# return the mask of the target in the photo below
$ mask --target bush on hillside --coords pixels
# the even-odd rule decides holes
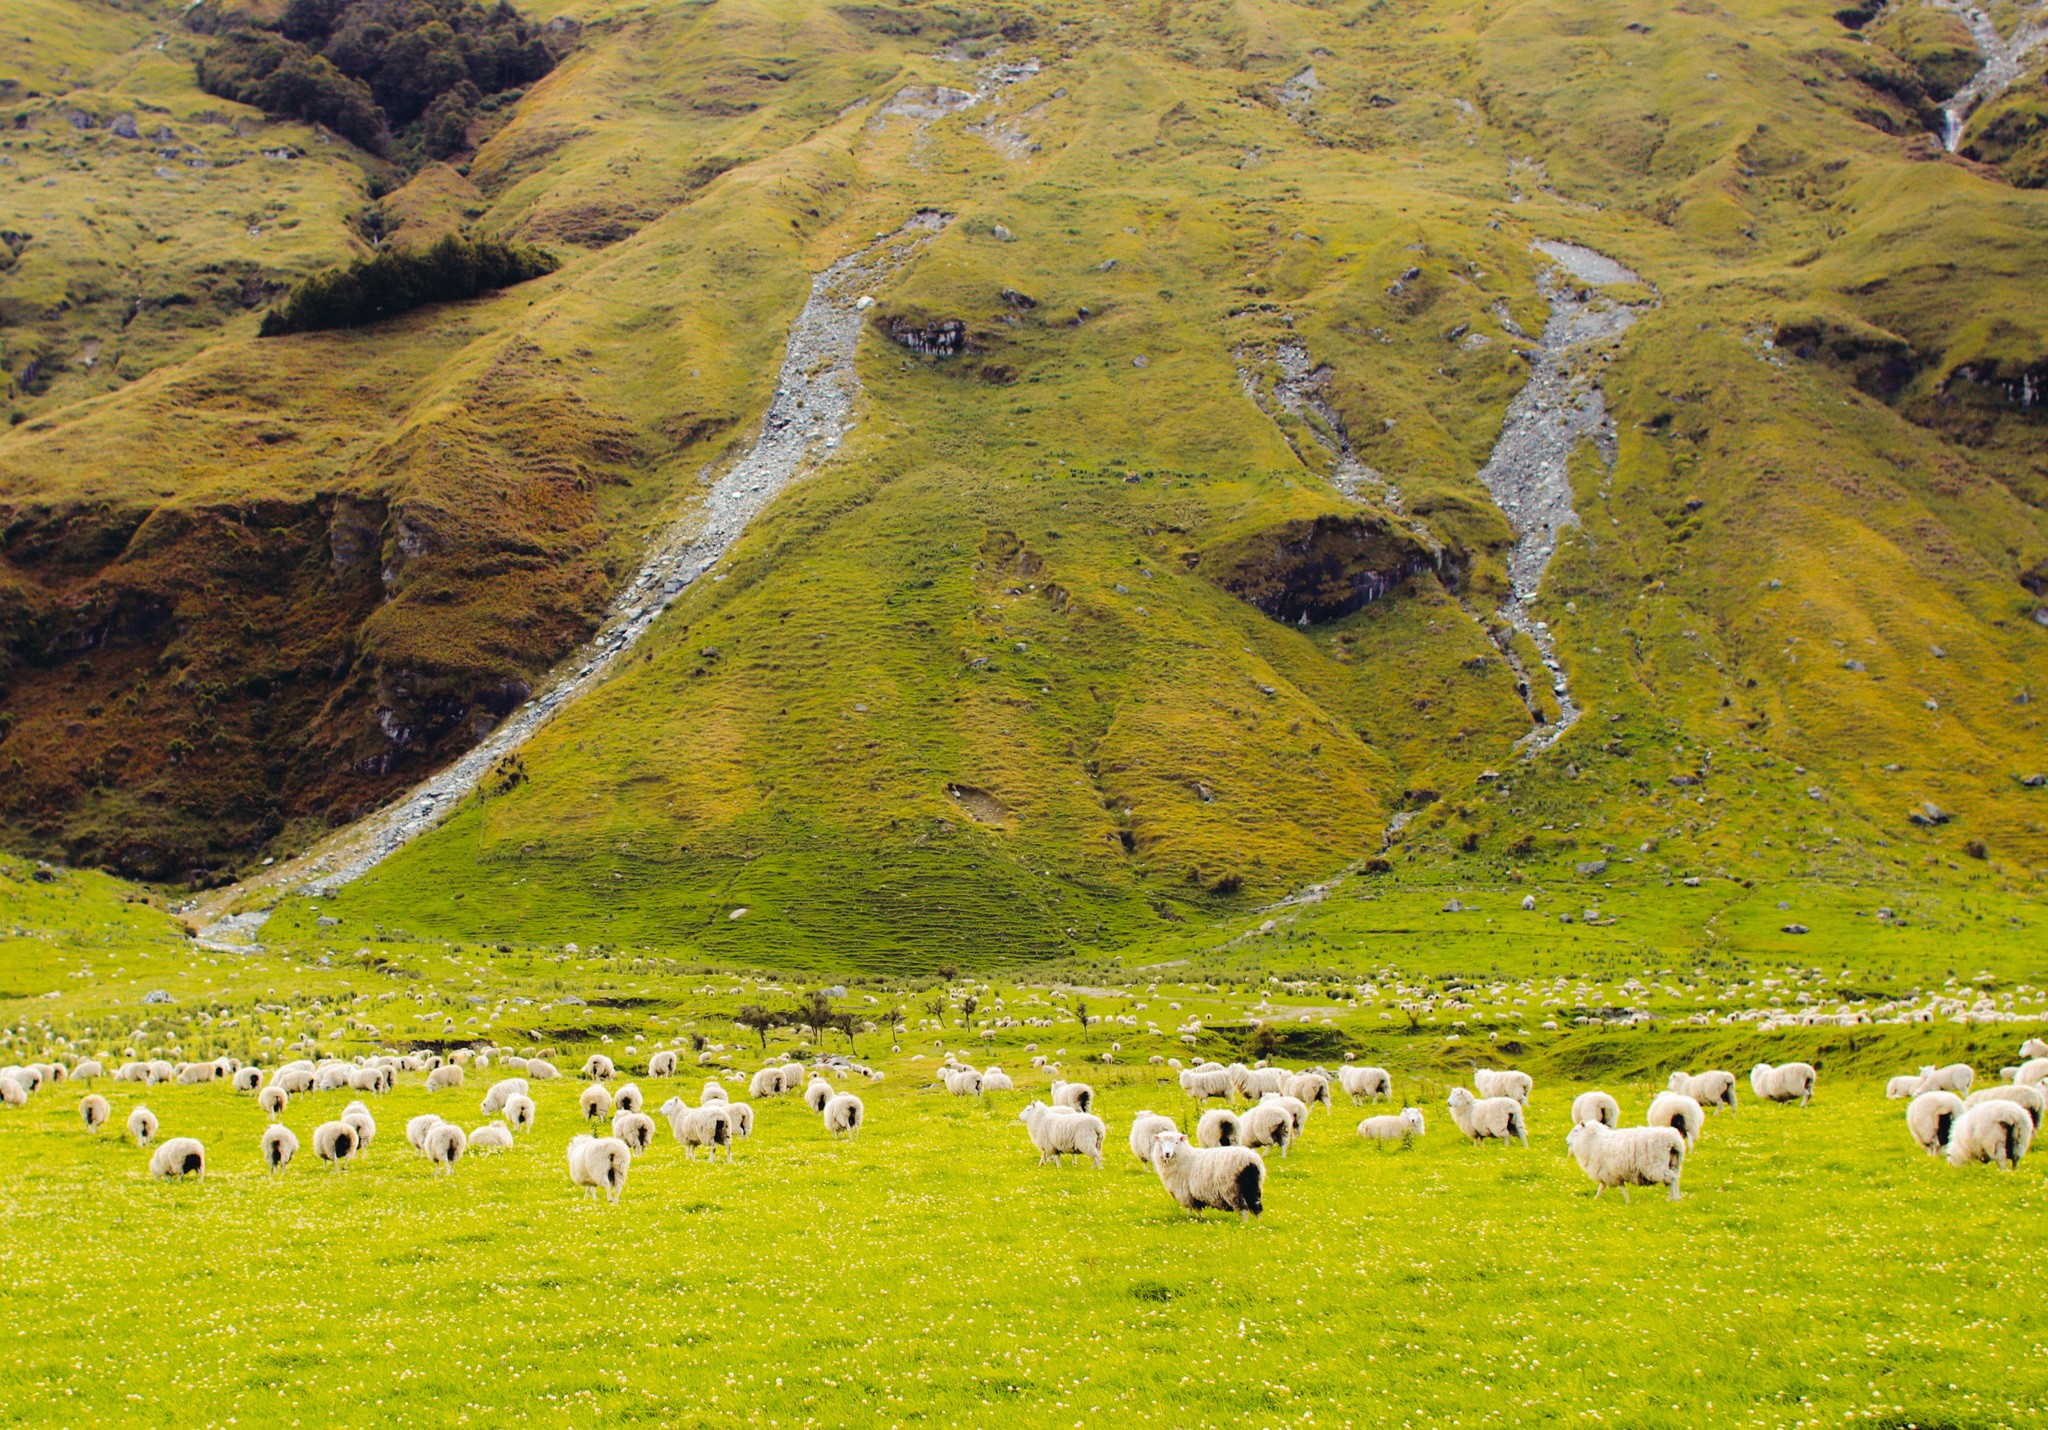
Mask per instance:
[[[543,251],[486,240],[468,241],[451,235],[420,252],[389,251],[305,280],[265,317],[259,332],[264,337],[364,325],[433,303],[466,299],[555,271],[557,259]]]

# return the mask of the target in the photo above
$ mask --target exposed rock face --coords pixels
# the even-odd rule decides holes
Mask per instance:
[[[926,356],[949,357],[957,355],[970,345],[965,321],[949,317],[927,319],[910,315],[896,314],[880,316],[876,319],[879,330],[891,340],[915,353]]]
[[[1292,624],[1314,624],[1339,619],[1388,594],[1403,580],[1436,564],[1428,551],[1411,535],[1364,515],[1328,515],[1267,529],[1209,554],[1200,565],[1219,586],[1272,618]]]

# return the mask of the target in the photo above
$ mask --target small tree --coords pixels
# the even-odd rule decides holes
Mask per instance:
[[[970,1027],[973,1015],[981,1004],[978,996],[971,994],[962,1001],[963,1028]]]
[[[923,1005],[927,1013],[934,1018],[943,1021],[948,1005],[944,994],[934,994]]]
[[[949,984],[957,978],[958,970],[956,965],[947,964],[939,967],[937,971],[942,980]]]
[[[756,1003],[749,1003],[741,1007],[733,1016],[733,1021],[739,1026],[756,1032],[765,1053],[766,1033],[783,1022],[783,1017]]]
[[[1074,1001],[1073,1012],[1083,1031],[1086,1032],[1090,1025],[1091,1019],[1086,999],[1078,998]]]

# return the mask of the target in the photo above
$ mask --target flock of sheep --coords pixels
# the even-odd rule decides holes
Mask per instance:
[[[1254,1218],[1264,1211],[1265,1148],[1287,1156],[1317,1106],[1332,1110],[1332,1082],[1356,1104],[1393,1099],[1393,1076],[1386,1068],[1348,1064],[1330,1071],[1156,1059],[1176,1069],[1181,1091],[1197,1105],[1192,1138],[1170,1117],[1145,1108],[1132,1119],[1129,1150],[1191,1214],[1214,1208]],[[1958,1166],[1983,1161],[2011,1169],[2025,1156],[2048,1107],[2048,1042],[2030,1038],[2000,1084],[1971,1092],[1976,1073],[1960,1062],[1889,1080],[1887,1096],[1906,1099],[1908,1130],[1919,1147]],[[1732,1072],[1678,1072],[1650,1102],[1642,1126],[1623,1127],[1619,1103],[1603,1090],[1583,1092],[1572,1102],[1567,1147],[1600,1196],[1609,1187],[1662,1186],[1677,1200],[1685,1159],[1699,1141],[1708,1109],[1736,1111],[1738,1083]],[[428,1093],[460,1090],[467,1066],[489,1068],[492,1054],[460,1050],[445,1061],[434,1053],[286,1063],[269,1074],[226,1057],[203,1063],[128,1062],[110,1074],[116,1082],[197,1084],[224,1080],[237,1093],[253,1096],[271,1120],[258,1139],[259,1158],[272,1173],[283,1172],[302,1148],[283,1118],[294,1097],[325,1091],[390,1092],[401,1073],[424,1073]],[[634,1160],[652,1148],[656,1129],[637,1083],[610,1086],[619,1073],[611,1057],[590,1055],[578,1108],[590,1130],[573,1136],[566,1151],[570,1182],[588,1195],[618,1202]],[[406,1125],[406,1142],[445,1175],[467,1154],[507,1149],[536,1125],[531,1083],[561,1076],[551,1061],[499,1052],[500,1066],[521,1074],[494,1081],[480,1103],[488,1121],[469,1130],[432,1112],[415,1116]],[[1041,1165],[1081,1157],[1102,1168],[1108,1134],[1091,1085],[1063,1080],[1042,1056],[1033,1062],[1052,1073],[1048,1100],[1033,1100],[1018,1114]],[[1450,1119],[1467,1140],[1529,1143],[1527,1104],[1535,1084],[1524,1071],[1473,1067],[1472,1088],[1454,1087],[1446,1098]],[[811,1067],[778,1059],[750,1076],[748,1097],[769,1098],[796,1091],[833,1137],[856,1138],[866,1119],[861,1098],[833,1087],[824,1070],[879,1080],[884,1074],[857,1064]],[[690,1160],[702,1149],[714,1161],[755,1128],[752,1104],[733,1101],[716,1079],[704,1083],[697,1107],[671,1096],[658,1110]],[[207,1151],[196,1137],[158,1139],[158,1117],[138,1102],[125,1119],[127,1134],[150,1152],[149,1173],[163,1179],[205,1178]],[[379,1133],[369,1105],[360,1098],[311,1132],[312,1153],[338,1173],[365,1153]],[[19,1107],[44,1086],[109,1077],[100,1060],[0,1067],[0,1104]],[[1753,1067],[1748,1080],[1757,1098],[1807,1105],[1819,1081],[1812,1065],[1796,1062]],[[1015,1090],[1000,1068],[975,1069],[948,1052],[936,1080],[956,1096]],[[1356,1133],[1369,1141],[1409,1143],[1426,1132],[1422,1112],[1413,1106],[1361,1120]],[[115,1115],[107,1098],[89,1090],[78,1110],[87,1132],[99,1133]],[[677,1076],[678,1054],[659,1051],[648,1061],[649,1078]],[[1202,1108],[1211,1100],[1249,1105]]]

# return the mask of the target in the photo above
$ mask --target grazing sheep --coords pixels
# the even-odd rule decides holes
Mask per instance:
[[[581,1073],[585,1078],[600,1081],[608,1080],[615,1075],[615,1065],[612,1059],[602,1054],[594,1053],[587,1058]]]
[[[1967,1108],[1988,1101],[2010,1102],[2027,1110],[2038,1132],[2048,1108],[2048,1099],[2039,1086],[2025,1086],[2014,1085],[1990,1087],[1971,1093],[1964,1104]]]
[[[612,1119],[611,1130],[614,1137],[626,1143],[635,1155],[643,1154],[651,1146],[655,1133],[655,1126],[652,1118],[642,1112],[632,1111],[621,1111]]]
[[[528,1082],[522,1078],[510,1078],[495,1083],[488,1091],[481,1104],[481,1110],[488,1115],[500,1113],[510,1098],[516,1095],[526,1095],[529,1091]]]
[[[518,1094],[508,1098],[502,1110],[502,1117],[507,1126],[517,1133],[523,1133],[532,1130],[537,1113],[536,1104],[528,1095]]]
[[[949,1092],[957,1096],[978,1096],[982,1089],[981,1073],[970,1067],[950,1067],[940,1068],[940,1077]]]
[[[1733,1073],[1721,1070],[1711,1070],[1694,1076],[1681,1070],[1672,1073],[1667,1084],[1668,1090],[1683,1093],[1695,1099],[1704,1107],[1717,1111],[1724,1106],[1732,1112],[1737,1107],[1736,1096],[1737,1079]]]
[[[1068,1107],[1050,1106],[1039,1100],[1033,1100],[1018,1115],[1039,1155],[1041,1167],[1049,1158],[1058,1167],[1065,1155],[1088,1157],[1101,1169],[1107,1128],[1100,1118]]]
[[[1287,1081],[1291,1074],[1284,1068],[1272,1067],[1246,1068],[1241,1064],[1233,1064],[1229,1069],[1238,1096],[1242,1098],[1256,1097],[1268,1092],[1283,1092]]]
[[[840,1093],[830,1098],[822,1110],[821,1117],[825,1129],[836,1137],[843,1135],[850,1139],[855,1138],[864,1119],[864,1105],[858,1097],[848,1093]]]
[[[1935,1091],[1915,1096],[1906,1108],[1906,1120],[1909,1132],[1917,1144],[1930,1155],[1939,1155],[1946,1151],[1956,1123],[1964,1113],[1964,1104],[1955,1094],[1944,1091]]]
[[[1177,1080],[1185,1095],[1197,1101],[1209,1099],[1231,1099],[1235,1092],[1233,1082],[1228,1070],[1217,1066],[1182,1070]]]
[[[0,1104],[12,1107],[25,1106],[28,1100],[28,1093],[15,1077],[7,1075],[0,1075]]]
[[[1153,1143],[1156,1135],[1162,1132],[1178,1132],[1177,1124],[1170,1118],[1143,1109],[1134,1118],[1128,1142],[1133,1154],[1140,1163],[1150,1165]]]
[[[1202,1148],[1242,1145],[1239,1115],[1229,1109],[1220,1108],[1209,1110],[1202,1115],[1197,1125],[1196,1140]]]
[[[1365,1139],[1379,1142],[1400,1141],[1407,1144],[1424,1134],[1424,1118],[1419,1109],[1407,1107],[1399,1115],[1380,1115],[1366,1118],[1357,1126],[1358,1135]]]
[[[1275,1093],[1266,1093],[1261,1096],[1260,1106],[1274,1105],[1282,1107],[1289,1115],[1294,1136],[1298,1137],[1304,1132],[1309,1109],[1307,1104],[1301,1100],[1290,1095]]]
[[[1010,1092],[1015,1090],[1013,1080],[998,1068],[992,1067],[984,1070],[980,1075],[980,1088],[984,1094],[994,1092]]]
[[[794,1091],[804,1086],[806,1079],[806,1070],[801,1064],[793,1062],[785,1062],[780,1069],[782,1091]]]
[[[1296,1134],[1296,1126],[1290,1111],[1277,1100],[1263,1100],[1242,1114],[1239,1120],[1240,1136],[1238,1145],[1249,1147],[1275,1146],[1279,1148],[1286,1158],[1288,1146]]]
[[[406,1137],[408,1142],[415,1150],[424,1151],[424,1144],[427,1133],[443,1120],[438,1114],[428,1113],[418,1115],[410,1119],[406,1126]]]
[[[375,1137],[377,1129],[373,1118],[366,1108],[353,1107],[344,1111],[340,1119],[351,1127],[357,1134],[357,1152],[366,1151]]]
[[[713,1101],[725,1103],[729,1103],[730,1099],[727,1091],[718,1080],[711,1080],[704,1083],[700,1098],[700,1104]]]
[[[1762,1099],[1780,1102],[1796,1100],[1803,1106],[1809,1103],[1817,1082],[1817,1073],[1810,1064],[1795,1062],[1776,1066],[1760,1063],[1753,1068],[1750,1077],[1753,1092]]]
[[[834,1095],[831,1084],[820,1077],[813,1077],[805,1087],[803,1093],[803,1100],[812,1112],[821,1113],[826,1104]]]
[[[1533,1088],[1533,1081],[1529,1075],[1515,1070],[1497,1070],[1483,1069],[1473,1066],[1473,1086],[1482,1098],[1508,1097],[1525,1106]]]
[[[127,1132],[135,1141],[138,1147],[145,1147],[156,1137],[159,1127],[158,1119],[146,1106],[138,1105],[129,1115],[126,1121]]]
[[[534,1081],[553,1080],[560,1076],[559,1070],[553,1063],[538,1058],[527,1060],[524,1072],[527,1078]]]
[[[1603,1091],[1584,1092],[1577,1096],[1572,1103],[1570,1114],[1572,1125],[1577,1126],[1589,1122],[1598,1122],[1611,1128],[1620,1126],[1620,1111],[1616,1099]]]
[[[1920,1095],[1922,1078],[1918,1075],[1899,1075],[1889,1078],[1886,1087],[1886,1097],[1891,1100],[1906,1099]]]
[[[263,1077],[260,1069],[253,1066],[246,1066],[234,1071],[230,1080],[232,1089],[237,1093],[254,1094],[263,1086]]]
[[[1696,1100],[1685,1094],[1667,1090],[1659,1093],[1652,1101],[1646,1115],[1645,1126],[1668,1127],[1679,1132],[1684,1137],[1688,1151],[1695,1146],[1705,1119],[1704,1111]]]
[[[431,1128],[426,1136],[421,1150],[443,1175],[452,1173],[453,1164],[463,1156],[467,1149],[468,1137],[458,1125],[444,1121]]]
[[[1925,1065],[1920,1070],[1918,1092],[1943,1090],[1962,1095],[1969,1091],[1974,1081],[1974,1070],[1967,1064],[1956,1063],[1944,1066]]]
[[[504,1150],[512,1148],[515,1144],[512,1134],[502,1123],[490,1122],[477,1127],[468,1134],[468,1151],[479,1152],[489,1150]]]
[[[1597,1122],[1576,1125],[1567,1136],[1567,1144],[1574,1158],[1596,1186],[1596,1200],[1608,1186],[1620,1187],[1626,1204],[1630,1185],[1668,1185],[1670,1201],[1681,1199],[1680,1182],[1686,1151],[1685,1136],[1670,1126],[1611,1129]]]
[[[1528,1142],[1523,1104],[1511,1097],[1495,1096],[1477,1099],[1466,1088],[1453,1088],[1448,1097],[1449,1113],[1461,1132],[1475,1143],[1490,1138],[1501,1140],[1504,1148],[1510,1140],[1519,1137],[1526,1150]]]
[[[203,1183],[205,1172],[205,1153],[203,1145],[193,1137],[177,1137],[165,1141],[152,1155],[149,1166],[150,1175],[159,1179],[172,1180],[193,1174]]]
[[[2016,1104],[2002,1101],[1988,1101],[1964,1110],[1952,1131],[1947,1152],[1949,1163],[1957,1168],[1976,1162],[1990,1162],[2009,1170],[2013,1169],[2029,1150],[2034,1132],[2033,1122],[2028,1110]]]
[[[754,1126],[754,1111],[750,1104],[744,1103],[724,1103],[732,1120],[733,1139],[738,1140],[751,1136]]]
[[[613,1099],[609,1090],[598,1084],[592,1084],[580,1094],[579,1105],[585,1120],[593,1122],[610,1119],[613,1108]]]
[[[572,1184],[583,1187],[587,1199],[602,1189],[609,1203],[616,1204],[620,1198],[630,1168],[632,1153],[625,1143],[616,1138],[594,1138],[586,1134],[579,1134],[570,1141],[567,1155]]]
[[[425,1090],[429,1093],[451,1089],[458,1089],[464,1085],[464,1069],[459,1065],[451,1063],[434,1069],[428,1074],[425,1084]]]
[[[298,1095],[314,1091],[316,1087],[316,1074],[312,1066],[304,1063],[294,1063],[279,1068],[272,1076],[271,1085],[279,1088],[290,1095]]]
[[[2018,1055],[2023,1059],[2048,1058],[2048,1041],[2040,1038],[2030,1038],[2022,1044]],[[80,1075],[75,1069],[74,1076]]]
[[[318,1126],[313,1135],[313,1149],[317,1157],[331,1163],[333,1171],[339,1173],[357,1149],[357,1135],[354,1128],[342,1121],[331,1121]]]
[[[782,1091],[780,1068],[763,1068],[752,1075],[748,1087],[748,1095],[753,1098],[774,1097]]]
[[[2016,1085],[2037,1085],[2048,1081],[2048,1055],[2029,1059],[2022,1063],[2015,1073],[2013,1080]]]
[[[619,1088],[613,1097],[613,1106],[617,1111],[639,1112],[644,1110],[644,1095],[637,1084],[629,1083]]]
[[[83,1059],[70,1070],[72,1079],[85,1081],[89,1084],[95,1079],[107,1075],[103,1066],[97,1059]]]
[[[658,1051],[650,1057],[646,1074],[651,1078],[676,1076],[678,1071],[678,1054],[674,1051]]]
[[[349,1074],[346,1085],[353,1090],[380,1095],[395,1084],[395,1077],[390,1069],[381,1066],[358,1068]]]
[[[260,1155],[271,1174],[279,1173],[293,1158],[299,1150],[298,1140],[290,1129],[280,1124],[273,1124],[265,1129],[259,1140]]]
[[[1281,1091],[1287,1096],[1303,1104],[1305,1117],[1307,1111],[1320,1104],[1328,1110],[1331,1106],[1328,1077],[1318,1072],[1304,1072],[1288,1079]]]
[[[1203,1148],[1192,1146],[1179,1132],[1164,1132],[1156,1137],[1152,1162],[1163,1186],[1183,1208],[1196,1215],[1206,1208],[1237,1212],[1245,1220],[1262,1214],[1265,1164],[1257,1152],[1238,1146]]]
[[[1095,1098],[1094,1089],[1088,1084],[1076,1082],[1067,1082],[1056,1079],[1051,1084],[1050,1094],[1052,1105],[1071,1108],[1076,1111],[1090,1114]]]
[[[712,1104],[694,1109],[678,1105],[669,1118],[673,1136],[685,1149],[689,1159],[695,1161],[695,1151],[700,1147],[708,1149],[711,1160],[716,1162],[719,1149],[725,1149],[727,1161],[731,1161],[732,1118],[725,1104]]]
[[[204,1063],[181,1063],[176,1066],[176,1082],[181,1085],[194,1085],[215,1080],[219,1070],[214,1062]]]
[[[81,1100],[79,1111],[86,1130],[90,1133],[97,1134],[111,1118],[111,1109],[107,1099],[97,1094],[89,1094]]]

